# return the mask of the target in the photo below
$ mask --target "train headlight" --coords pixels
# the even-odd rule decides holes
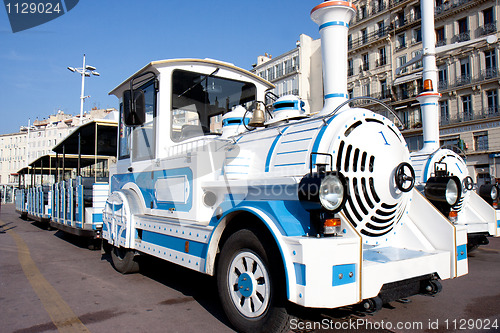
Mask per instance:
[[[479,195],[485,200],[491,204],[497,200],[498,198],[498,189],[496,185],[497,184],[483,184],[479,189]]]
[[[311,173],[304,176],[300,182],[298,192],[298,196],[304,208],[309,211],[314,211],[321,210],[322,208],[334,213],[340,211],[343,207],[347,197],[347,182],[344,176],[338,172],[324,172],[320,173]]]
[[[456,177],[432,177],[428,179],[425,188],[425,195],[430,201],[444,203],[448,204],[450,206],[454,206],[459,201],[461,194],[461,187],[460,180]]]
[[[459,197],[459,187],[457,183],[451,179],[449,179],[446,186],[446,190],[445,194],[447,203],[451,206],[453,206],[458,201]]]
[[[491,190],[490,195],[492,199],[492,200],[496,200],[498,196],[498,190],[496,186],[493,186]]]
[[[340,207],[344,200],[345,192],[344,185],[339,177],[335,175],[325,175],[325,178],[322,179],[319,191],[319,199],[322,206],[328,210],[333,211],[337,210]]]

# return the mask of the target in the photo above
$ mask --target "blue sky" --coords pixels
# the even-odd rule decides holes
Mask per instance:
[[[20,125],[28,125],[28,119],[42,119],[60,109],[66,113],[75,115],[80,113],[80,102],[81,76],[66,70],[67,66],[82,67],[82,54],[86,53],[87,63],[96,67],[101,76],[86,78],[84,94],[92,96],[85,101],[84,111],[93,107],[104,108],[117,106],[117,98],[107,93],[130,75],[151,61],[172,58],[210,58],[229,62],[249,70],[258,56],[266,52],[276,56],[294,48],[300,34],[304,33],[314,38],[319,38],[318,28],[309,16],[310,11],[321,0],[237,1],[123,0],[81,0],[75,8],[58,18],[42,25],[12,34],[5,7],[0,8],[0,111],[3,120],[0,124],[0,134],[18,132]]]

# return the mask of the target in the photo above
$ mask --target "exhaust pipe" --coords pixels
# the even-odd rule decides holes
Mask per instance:
[[[312,9],[310,16],[313,21],[318,24],[321,38],[322,61],[323,69],[324,107],[318,114],[323,115],[330,113],[338,106],[348,99],[347,86],[347,43],[349,23],[356,11],[356,7],[352,3],[345,1],[325,1]]]
[[[434,0],[421,0],[421,14],[422,20],[421,24],[422,30],[422,45],[423,51],[422,55],[423,69],[423,76],[424,88],[423,92],[416,97],[421,106],[422,118],[422,123],[424,146],[420,152],[425,153],[432,153],[440,147],[439,134],[439,106],[438,102],[441,97],[437,90],[438,80],[438,72],[436,64],[434,17]]]

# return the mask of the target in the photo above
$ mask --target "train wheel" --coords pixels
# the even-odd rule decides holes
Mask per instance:
[[[135,273],[139,271],[139,265],[136,260],[136,256],[132,250],[119,247],[113,247],[111,253],[113,267],[119,272],[123,274]]]
[[[217,283],[222,305],[228,318],[238,331],[245,332],[283,332],[287,330],[289,322],[289,316],[284,305],[285,301],[283,283],[280,283],[277,267],[280,266],[272,256],[271,251],[265,251],[270,248],[261,242],[265,237],[258,237],[252,230],[243,229],[232,235],[223,246],[217,271]]]

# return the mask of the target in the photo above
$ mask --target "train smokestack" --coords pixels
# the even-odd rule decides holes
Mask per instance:
[[[348,99],[347,84],[347,57],[348,53],[347,46],[349,23],[356,12],[356,7],[351,3],[347,1],[325,1],[312,9],[311,14],[311,19],[318,24],[321,38],[321,44],[323,65],[324,106],[319,114],[327,114],[333,111],[335,108]]]
[[[434,7],[434,0],[421,0],[422,25],[422,39],[423,55],[422,59],[423,63],[423,76],[424,88],[422,93],[417,96],[417,100],[419,101],[422,113],[423,132],[424,146],[420,152],[431,153],[440,147],[439,134],[439,107],[438,102],[441,96],[437,90],[438,82],[438,78],[435,55]]]

